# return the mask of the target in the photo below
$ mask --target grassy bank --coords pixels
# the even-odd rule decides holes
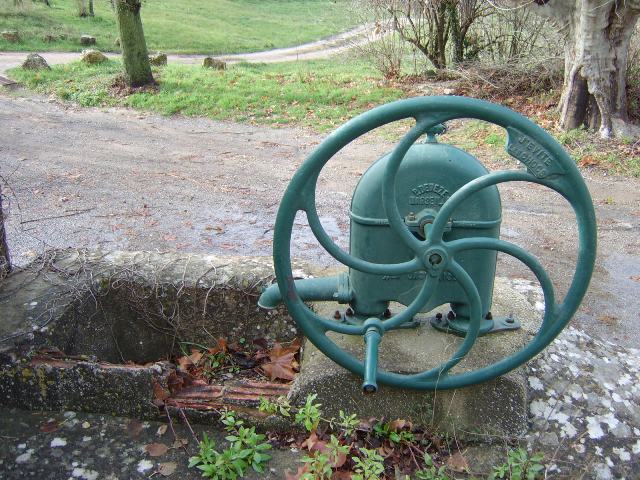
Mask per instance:
[[[319,39],[347,29],[353,25],[346,0],[314,0],[155,0],[144,3],[141,11],[148,47],[152,50],[158,50],[177,53],[230,53],[254,51],[295,45]],[[22,5],[14,6],[14,0],[0,0],[0,30],[18,30],[22,38],[21,42],[10,43],[0,37],[0,51],[45,51],[78,51],[82,49],[78,40],[81,33],[97,37],[97,48],[104,50],[116,50],[117,28],[109,0],[95,0],[95,17],[78,18],[76,0],[51,0],[52,8],[39,1],[23,0]],[[54,42],[43,42],[44,34],[54,35],[58,39]]]
[[[62,99],[76,102],[83,106],[126,106],[167,115],[179,114],[273,125],[295,125],[309,127],[319,131],[330,130],[360,112],[379,104],[401,98],[401,89],[384,86],[376,72],[361,62],[335,62],[321,61],[274,64],[243,64],[233,65],[223,72],[194,66],[170,65],[154,72],[159,84],[157,91],[142,91],[126,95],[122,94],[115,81],[122,68],[118,61],[110,61],[98,66],[86,66],[80,62],[54,67],[49,71],[33,72],[17,68],[9,72],[11,77],[40,93],[53,94]]]

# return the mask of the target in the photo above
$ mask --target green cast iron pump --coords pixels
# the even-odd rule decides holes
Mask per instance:
[[[587,289],[594,266],[596,250],[595,216],[590,194],[573,160],[548,133],[521,115],[503,107],[480,100],[449,96],[406,99],[378,107],[352,119],[330,135],[302,164],[286,190],[277,215],[274,236],[274,263],[277,281],[262,294],[258,305],[272,309],[282,300],[305,335],[325,354],[348,370],[364,378],[363,391],[376,392],[378,382],[398,387],[417,389],[451,389],[483,382],[516,368],[543,350],[562,330],[575,313]],[[579,239],[577,264],[569,290],[561,303],[557,303],[552,282],[537,258],[517,245],[500,239],[501,205],[496,185],[505,182],[529,182],[543,185],[561,194],[572,206],[577,219]],[[480,335],[520,327],[516,319],[490,316],[497,251],[511,255],[528,267],[538,279],[544,294],[545,308],[540,330],[521,350],[506,358],[473,371],[449,373],[463,359]],[[380,126],[413,117],[415,124],[392,151],[374,163],[361,178],[352,199],[349,254],[336,245],[323,228],[316,211],[315,194],[318,175],[328,160],[351,141]],[[439,315],[430,320],[434,327],[464,337],[457,349],[443,364],[422,373],[402,374],[377,369],[378,348],[386,331],[413,325],[415,316],[449,302],[452,312],[445,318]],[[436,142],[435,135],[442,133],[444,121],[468,117],[493,123],[507,130],[507,152],[525,166],[527,170],[506,170],[489,173],[475,157],[453,146]],[[296,212],[305,211],[310,227],[320,244],[337,260],[349,267],[349,272],[330,278],[293,280],[289,246]],[[341,349],[325,334],[329,331],[364,337],[365,353],[362,361]],[[317,315],[304,301],[327,300],[348,304],[347,314],[338,320]],[[394,317],[388,310],[389,302],[399,302],[407,307]],[[426,142],[417,143],[425,134]]]

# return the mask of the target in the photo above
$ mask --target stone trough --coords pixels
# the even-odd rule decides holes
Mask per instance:
[[[0,340],[0,404],[31,409],[89,411],[148,418],[166,415],[162,407],[185,409],[194,416],[225,406],[257,412],[258,398],[288,395],[289,385],[264,381],[232,380],[218,385],[186,385],[169,359],[180,355],[180,345],[185,342],[211,346],[219,338],[251,341],[258,338],[268,343],[290,341],[298,336],[297,329],[283,307],[269,312],[261,311],[255,303],[262,288],[273,280],[270,258],[161,254],[142,252],[113,252],[64,251],[50,253],[0,284]]]
[[[288,396],[294,403],[303,403],[308,393],[317,393],[326,415],[337,416],[340,409],[366,417],[404,418],[460,435],[467,433],[518,435],[527,429],[527,387],[522,369],[478,386],[432,393],[382,387],[378,394],[366,397],[360,390],[361,379],[336,365],[307,342],[302,349],[301,371],[292,385],[260,380],[229,379],[217,384],[194,384],[177,370],[171,359],[180,356],[181,345],[199,344],[211,347],[219,337],[232,341],[288,342],[300,336],[295,324],[282,307],[266,312],[256,305],[262,289],[274,281],[271,258],[136,252],[67,251],[51,252],[0,283],[0,404],[28,409],[90,411],[150,419],[183,412],[194,420],[209,421],[222,406],[233,408],[271,426],[282,425],[274,418],[265,418],[257,409],[260,397]],[[395,371],[421,371],[449,354],[458,338],[433,330],[426,319],[418,329],[395,332],[384,337],[381,353],[381,366]],[[515,314],[526,327],[518,332],[485,336],[460,368],[474,369],[518,350],[537,327],[536,314],[525,298],[504,279],[497,279],[493,310],[500,314]],[[358,356],[362,355],[362,337],[335,337],[337,344]],[[331,272],[295,261],[295,277],[324,276]],[[340,305],[326,303],[314,307],[330,317]]]

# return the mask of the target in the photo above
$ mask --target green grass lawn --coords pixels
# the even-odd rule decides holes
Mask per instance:
[[[151,0],[143,3],[142,16],[148,49],[177,53],[207,53],[212,54],[246,52],[289,46],[305,43],[343,31],[354,25],[355,20],[348,10],[349,2],[345,0]],[[77,16],[75,0],[50,0],[52,9],[40,1],[23,0],[22,6],[14,6],[14,0],[0,0],[0,30],[18,30],[23,38],[20,43],[10,43],[0,38],[0,51],[80,51],[79,35],[88,34],[97,37],[97,48],[106,51],[118,50],[114,43],[118,35],[114,16],[109,0],[95,0],[95,17],[81,18]],[[67,36],[55,42],[45,43],[41,38],[46,34]]]
[[[308,62],[292,62],[277,64],[236,64],[223,71],[207,69],[198,66],[172,65],[153,71],[160,85],[157,92],[142,91],[125,96],[113,93],[112,84],[122,68],[120,61],[109,61],[97,66],[86,66],[79,62],[54,67],[49,71],[34,72],[17,68],[9,72],[11,77],[40,93],[53,94],[62,99],[76,102],[83,106],[126,106],[167,115],[179,114],[273,125],[293,125],[309,127],[319,131],[329,131],[359,113],[380,104],[400,98],[404,95],[400,89],[383,85],[380,74],[359,60],[347,61],[323,60]]]

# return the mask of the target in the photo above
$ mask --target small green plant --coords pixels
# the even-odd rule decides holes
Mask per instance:
[[[202,471],[203,476],[216,480],[234,480],[245,475],[246,471],[250,468],[259,473],[263,473],[265,464],[272,457],[264,452],[272,448],[266,440],[265,435],[256,433],[255,427],[247,428],[243,426],[243,421],[237,419],[235,412],[226,409],[221,412],[221,421],[225,426],[225,430],[230,433],[225,439],[231,443],[229,447],[221,452],[215,451],[215,444],[205,433],[199,447],[199,454],[189,459],[189,468],[196,467]]]
[[[286,397],[280,396],[275,401],[271,401],[270,399],[263,397],[260,398],[259,411],[266,413],[273,414],[279,414],[285,417],[290,417],[292,407]]]
[[[228,410],[226,407],[220,411],[220,420],[225,426],[225,431],[230,432],[235,431],[245,423],[236,417],[236,412],[232,410]]]
[[[309,394],[306,399],[305,405],[299,409],[295,416],[295,420],[298,424],[302,425],[310,432],[316,429],[319,423],[321,414],[319,408],[322,405],[314,402],[318,394]]]
[[[306,464],[308,470],[302,474],[300,478],[302,480],[321,480],[330,479],[333,471],[330,463],[328,454],[317,451],[312,455],[308,455],[302,458],[302,462]]]
[[[425,451],[423,458],[424,458],[425,468],[421,470],[416,471],[414,475],[416,479],[421,480],[449,480],[449,477],[445,473],[446,468],[444,465],[437,468],[430,454]]]
[[[325,451],[316,450],[313,454],[303,457],[302,462],[306,464],[306,470],[300,478],[304,480],[315,480],[330,479],[333,472],[333,468],[341,466],[343,464],[350,449],[350,446],[341,444],[337,437],[331,434],[330,442],[326,444]]]
[[[408,444],[415,442],[415,435],[408,431],[402,430],[400,431],[394,431],[390,432],[389,437],[390,441],[395,444],[399,444],[403,443]]]
[[[505,141],[505,138],[503,134],[492,132],[487,135],[485,139],[485,143],[489,145],[496,146],[504,145]]]
[[[344,435],[348,437],[353,434],[360,423],[359,419],[357,418],[356,414],[347,415],[343,410],[339,410],[339,419],[334,423],[343,430]]]
[[[381,456],[373,449],[360,448],[360,452],[363,454],[362,458],[355,456],[352,457],[355,467],[355,473],[352,477],[352,480],[379,480],[384,472],[383,456]]]
[[[391,432],[391,428],[390,423],[386,422],[377,422],[374,426],[373,428],[374,434],[377,438],[388,438]]]
[[[542,454],[538,453],[530,457],[527,451],[523,448],[519,448],[514,450],[509,450],[508,455],[507,462],[499,466],[494,467],[491,479],[526,480],[535,480],[541,477],[544,466],[541,462],[544,458]]]

